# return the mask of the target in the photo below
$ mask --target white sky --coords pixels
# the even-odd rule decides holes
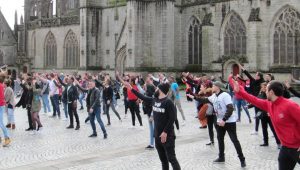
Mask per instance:
[[[18,23],[20,22],[20,18],[22,14],[24,18],[24,0],[0,0],[0,8],[2,12],[8,23],[13,30],[14,27],[15,13],[16,9],[18,13]]]

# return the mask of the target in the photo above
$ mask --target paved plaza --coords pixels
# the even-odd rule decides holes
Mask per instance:
[[[98,125],[97,127],[98,138],[87,138],[92,133],[90,124],[84,124],[84,120],[87,115],[86,111],[79,111],[81,123],[81,128],[79,131],[71,130],[67,130],[68,121],[50,118],[46,115],[42,114],[40,115],[42,123],[44,127],[42,131],[35,135],[31,135],[23,130],[28,127],[26,111],[18,108],[15,112],[17,130],[11,131],[12,143],[10,147],[4,148],[0,147],[0,169],[18,169],[22,170],[35,169],[43,170],[66,169],[72,170],[79,169],[91,169],[100,170],[104,169],[113,170],[157,170],[161,169],[159,158],[155,150],[150,151],[144,149],[148,144],[149,136],[147,116],[142,114],[144,127],[132,128],[130,114],[128,111],[128,117],[121,122],[118,121],[116,117],[111,111],[112,125],[107,128],[109,138],[105,141]],[[230,170],[241,169],[239,161],[233,145],[230,141],[228,135],[226,135],[226,164],[213,164],[212,161],[217,157],[218,151],[217,143],[212,147],[204,145],[209,142],[207,129],[199,129],[199,124],[194,112],[194,103],[189,103],[182,99],[183,108],[185,112],[187,119],[185,126],[181,126],[180,132],[176,130],[177,137],[176,144],[176,151],[178,159],[183,169],[208,170]],[[238,124],[238,136],[242,146],[246,159],[247,165],[247,169],[260,170],[273,170],[277,169],[277,160],[278,150],[274,138],[270,134],[270,146],[263,148],[258,145],[262,143],[262,134],[260,128],[259,135],[255,136],[250,135],[254,128],[254,123],[250,124],[246,119],[246,115],[243,111],[242,116],[242,122]],[[124,117],[124,107],[120,99],[118,110],[121,114],[122,118]],[[102,120],[107,123],[106,115],[102,115]],[[181,123],[182,118],[179,113],[178,118]],[[251,114],[253,118],[253,111],[251,108]],[[295,169],[300,169],[298,164]]]

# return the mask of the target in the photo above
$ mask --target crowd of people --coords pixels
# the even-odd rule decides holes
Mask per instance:
[[[257,135],[261,122],[263,137],[263,142],[260,146],[264,147],[269,146],[268,126],[275,137],[275,141],[280,151],[278,161],[280,170],[292,170],[300,160],[300,106],[289,99],[291,92],[295,97],[300,97],[300,93],[293,89],[288,81],[284,82],[275,81],[274,75],[257,72],[254,77],[240,64],[241,74],[233,73],[226,79],[216,76],[209,76],[205,74],[199,76],[184,72],[180,74],[180,79],[176,79],[176,75],[167,76],[160,72],[157,78],[151,74],[144,76],[137,74],[121,74],[117,71],[114,80],[110,74],[102,72],[98,74],[86,73],[82,75],[77,74],[71,75],[60,73],[24,73],[19,76],[9,75],[6,70],[6,66],[2,67],[0,71],[0,124],[4,137],[4,146],[10,146],[11,140],[8,129],[14,130],[16,126],[14,115],[15,108],[20,107],[27,110],[28,124],[26,131],[36,135],[43,127],[39,114],[47,114],[51,113],[51,117],[70,121],[66,129],[80,130],[81,125],[79,117],[78,110],[86,109],[87,113],[85,123],[90,122],[92,133],[88,136],[93,138],[98,136],[95,123],[96,119],[102,132],[104,140],[108,138],[107,126],[111,126],[110,107],[120,122],[128,117],[126,112],[130,111],[132,126],[136,127],[136,118],[140,126],[144,126],[139,105],[142,105],[142,111],[147,116],[149,128],[149,144],[146,149],[156,149],[162,164],[162,169],[167,170],[170,163],[175,170],[181,169],[175,153],[175,141],[176,137],[174,128],[178,129],[186,124],[186,117],[181,104],[180,86],[178,85],[177,80],[185,84],[185,97],[188,102],[194,102],[195,117],[199,120],[200,129],[208,129],[209,142],[205,145],[215,145],[214,128],[217,133],[217,137],[219,152],[218,158],[213,162],[218,163],[225,162],[225,148],[224,137],[227,132],[236,150],[242,167],[246,167],[246,161],[237,133],[238,122],[242,121],[242,110],[244,110],[251,124],[252,120],[249,109],[254,107],[255,115],[255,122],[253,135]],[[117,100],[121,99],[120,91],[122,93],[125,108],[123,120],[118,109]],[[7,112],[7,126],[4,125],[3,114]],[[102,114],[107,116],[107,125],[101,118]],[[180,121],[178,120],[177,109],[181,116]],[[300,83],[296,79],[290,78],[293,82]],[[15,99],[19,94],[21,99]]]

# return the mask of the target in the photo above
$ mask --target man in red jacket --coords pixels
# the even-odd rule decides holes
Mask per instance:
[[[238,84],[237,82],[233,80],[229,82],[234,86],[234,92],[240,96],[257,107],[269,113],[272,122],[274,126],[276,132],[282,144],[278,159],[279,163],[279,170],[292,170],[295,168],[297,161],[300,165],[300,106],[292,101],[284,98],[283,96],[284,88],[283,84],[277,81],[272,81],[268,83],[266,94],[268,100],[260,99],[249,94],[242,88]]]

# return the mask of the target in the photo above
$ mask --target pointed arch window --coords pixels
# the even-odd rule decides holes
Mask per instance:
[[[57,65],[57,46],[55,37],[52,32],[51,33],[50,31],[46,37],[44,48],[45,60],[45,67],[56,67]]]
[[[67,68],[78,68],[79,66],[79,55],[80,57],[79,50],[79,43],[76,35],[73,31],[69,31],[69,32],[66,37],[64,45],[64,67]]]
[[[299,65],[300,59],[300,13],[295,10],[291,8],[287,8],[282,11],[282,12],[277,19],[276,23],[275,24],[275,31],[273,35],[273,40],[274,64],[288,64]]]
[[[191,64],[201,65],[202,63],[202,28],[200,23],[199,20],[193,17],[192,21],[189,27],[188,36],[188,63]]]
[[[236,14],[232,14],[229,19],[225,26],[224,35],[224,55],[230,56],[233,55],[246,55],[247,45],[246,40],[247,42],[246,32],[246,28],[240,16]]]

